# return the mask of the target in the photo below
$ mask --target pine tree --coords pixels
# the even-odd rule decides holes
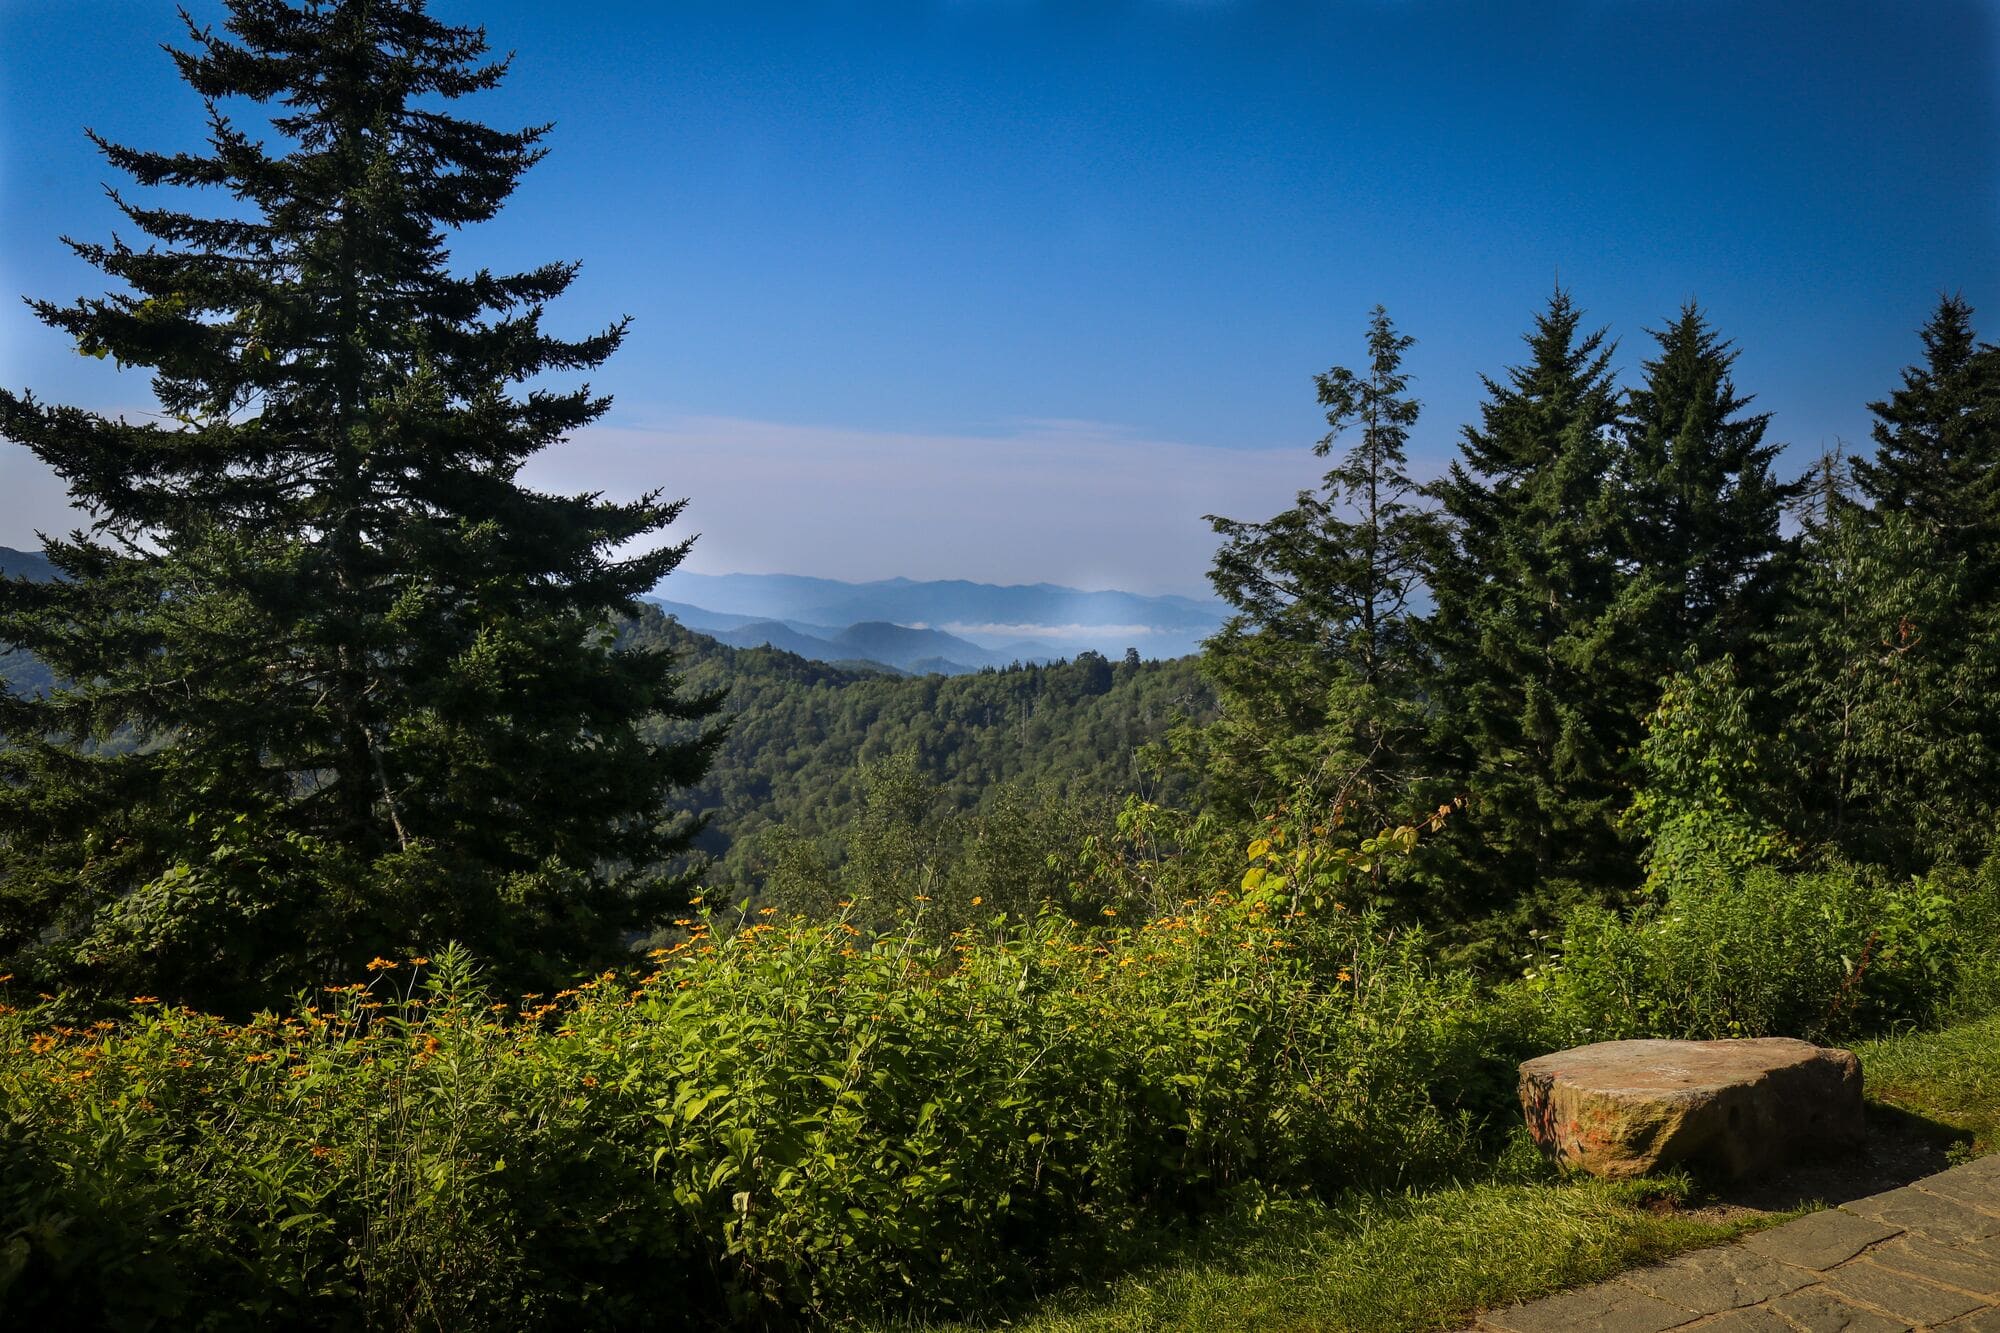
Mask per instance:
[[[1780,529],[1784,508],[1799,488],[1778,482],[1770,469],[1780,447],[1763,442],[1770,414],[1743,414],[1751,399],[1739,395],[1729,372],[1739,353],[1713,331],[1692,301],[1665,328],[1652,332],[1660,354],[1643,365],[1645,380],[1630,393],[1622,430],[1628,531],[1626,554],[1636,569],[1659,588],[1649,632],[1650,671],[1662,678],[1689,658],[1709,662],[1741,650],[1769,604],[1784,544]]]
[[[1657,689],[1636,657],[1646,601],[1622,556],[1621,497],[1612,480],[1619,401],[1604,331],[1580,334],[1581,313],[1559,289],[1526,338],[1530,356],[1501,380],[1487,379],[1480,424],[1464,429],[1460,457],[1430,489],[1442,505],[1447,535],[1434,560],[1435,610],[1426,630],[1437,673],[1433,688],[1440,763],[1464,784],[1473,810],[1455,824],[1464,912],[1492,907],[1561,878],[1596,887],[1636,878],[1636,867],[1614,828],[1628,783],[1627,768]]]
[[[448,104],[500,82],[482,31],[439,24],[420,0],[231,0],[224,32],[194,25],[174,60],[210,112],[207,152],[166,154],[96,141],[110,163],[144,186],[224,190],[238,205],[212,216],[117,197],[119,209],[153,244],[71,244],[126,290],[34,311],[88,354],[148,368],[166,423],[136,423],[0,392],[0,435],[25,445],[65,479],[91,526],[45,546],[63,581],[0,586],[0,640],[30,649],[71,683],[43,700],[7,699],[0,716],[0,950],[49,975],[81,966],[99,983],[241,1004],[395,950],[464,939],[518,976],[559,971],[612,952],[683,893],[668,869],[689,831],[660,820],[662,793],[699,777],[714,742],[698,726],[715,701],[682,698],[668,657],[611,652],[611,623],[683,558],[686,541],[619,556],[672,522],[684,502],[538,493],[519,482],[524,461],[605,413],[607,399],[538,378],[597,366],[619,346],[625,322],[572,341],[544,330],[544,309],[575,277],[570,262],[513,274],[452,272],[444,232],[490,219],[541,153],[547,126],[507,132],[447,114]],[[237,97],[272,108],[273,147],[245,132],[222,109]],[[677,743],[648,744],[634,724],[649,714],[688,723]]]
[[[1356,811],[1356,825],[1379,824],[1398,799],[1418,733],[1411,599],[1422,581],[1421,557],[1433,522],[1407,473],[1406,444],[1420,411],[1400,362],[1414,340],[1398,331],[1379,305],[1369,317],[1367,374],[1336,366],[1314,379],[1329,429],[1314,451],[1328,457],[1341,433],[1356,425],[1360,433],[1315,490],[1299,492],[1294,506],[1263,523],[1208,516],[1222,540],[1210,581],[1237,613],[1209,643],[1204,668],[1222,689],[1224,714],[1208,736],[1222,794],[1245,813],[1264,813],[1297,792]]]
[[[1966,597],[1967,559],[1941,557],[1932,536],[1910,514],[1874,512],[1836,496],[1825,515],[1806,524],[1787,606],[1767,636],[1780,722],[1774,744],[1783,779],[1774,794],[1794,839],[1807,846],[1830,846],[1849,859],[1919,873],[1938,861],[1971,863],[1988,850],[1995,812],[1992,792],[2000,771],[1990,733],[1991,696],[2000,684],[1987,653],[1969,651],[1959,609]]]
[[[1852,460],[1852,478],[1873,509],[1845,497],[1836,458],[1821,466],[1823,498],[1805,518],[1803,555],[1792,583],[1790,606],[1771,636],[1795,799],[1792,820],[1802,839],[1830,841],[1847,856],[1916,872],[1938,861],[1971,862],[1987,851],[1995,816],[1994,785],[2000,778],[2000,451],[2000,351],[1978,343],[1968,304],[1946,296],[1921,332],[1925,361],[1902,372],[1902,387],[1873,405],[1876,458]]]
[[[1938,539],[1946,556],[1970,558],[1975,579],[2000,571],[2000,349],[1978,343],[1971,307],[1957,296],[1944,297],[1920,333],[1925,362],[1904,369],[1902,385],[1885,400],[1870,404],[1877,455],[1873,460],[1857,459],[1853,469],[1861,490],[1882,512],[1905,512]]]

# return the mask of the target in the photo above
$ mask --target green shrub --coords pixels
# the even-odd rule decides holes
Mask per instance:
[[[1713,869],[1679,875],[1663,901],[1648,901],[1627,916],[1601,907],[1583,907],[1570,914],[1558,943],[1529,971],[1524,988],[1538,1000],[1550,1044],[1639,1036],[1706,1038],[1770,1035],[1836,1040],[1932,1020],[1992,969],[1993,919],[1991,881],[1946,873],[1897,882],[1849,866],[1793,875],[1762,866],[1736,876]]]
[[[1153,1223],[1263,1189],[1322,1192],[1436,1176],[1464,1160],[1479,1034],[1470,982],[1438,977],[1414,942],[1340,910],[1302,916],[1269,895],[1221,895],[1131,927],[998,920],[933,943],[919,920],[874,937],[849,922],[746,925],[722,940],[705,914],[643,974],[605,974],[558,996],[489,1000],[462,959],[379,961],[374,980],[241,1026],[136,998],[128,1015],[87,1026],[52,1026],[53,1002],[7,1010],[0,1025],[0,1312],[72,1325],[525,1328],[708,1326],[876,1308],[964,1309],[1078,1272]]]
[[[1953,1021],[1965,1021],[2000,1012],[2000,852],[1989,856],[1974,875],[1953,875],[1950,882],[1955,892],[1958,930],[1963,942],[1944,1002],[1944,1016]]]

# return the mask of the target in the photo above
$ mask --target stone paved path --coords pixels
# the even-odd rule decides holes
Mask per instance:
[[[1630,1272],[1601,1285],[1486,1314],[1477,1327],[1490,1333],[1663,1333],[1668,1329],[1711,1330],[1719,1333],[1887,1333],[1913,1329],[2000,1333],[2000,1154],[1747,1237],[1734,1244],[1682,1255],[1659,1265]]]

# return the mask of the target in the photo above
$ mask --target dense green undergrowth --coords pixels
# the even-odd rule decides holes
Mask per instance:
[[[481,994],[461,964],[382,963],[373,981],[240,1025],[136,1000],[128,1017],[60,1026],[45,1003],[0,1018],[8,1297],[27,1312],[73,1319],[224,1327],[277,1318],[306,1327],[417,1323],[447,1327],[704,1324],[917,1302],[934,1309],[988,1303],[1003,1283],[1071,1277],[1148,1221],[1203,1210],[1245,1188],[1329,1191],[1437,1173],[1466,1157],[1469,1130],[1455,1103],[1479,1051],[1469,982],[1433,974],[1410,941],[1383,940],[1365,920],[1283,921],[1265,901],[1227,900],[1123,929],[1085,931],[1057,918],[929,943],[916,927],[869,939],[847,922],[746,927],[716,942],[702,920],[653,970],[595,977],[572,993],[508,1003]]]
[[[1993,874],[1892,883],[1851,872],[1723,878],[1620,918],[1587,912],[1516,981],[1491,987],[1433,964],[1419,939],[1310,896],[1295,855],[1260,841],[1242,887],[1151,915],[1106,906],[1094,927],[1055,913],[933,930],[921,900],[892,928],[702,911],[642,970],[603,973],[555,996],[491,997],[466,958],[379,959],[370,978],[238,1024],[135,996],[119,1013],[81,1016],[65,998],[10,995],[0,1022],[0,1305],[11,1317],[126,1328],[363,1327],[529,1328],[762,1326],[859,1318],[996,1318],[1032,1299],[1129,1271],[1195,1220],[1269,1213],[1295,1232],[1294,1278],[1254,1264],[1248,1310],[1359,1309],[1407,1288],[1407,1311],[1447,1309],[1574,1280],[1708,1235],[1648,1215],[1617,1190],[1565,1191],[1523,1169],[1511,1100],[1515,1060],[1567,1041],[1630,1033],[1855,1035],[1932,1023],[1991,995]],[[1909,1079],[1969,1105],[1990,1097],[1991,1068],[1950,1081],[1922,1071]],[[1199,1259],[1161,1299],[1199,1307],[1219,1279]],[[1525,1250],[1487,1246],[1493,1229],[1526,1228]],[[1570,1231],[1530,1222],[1569,1209]]]

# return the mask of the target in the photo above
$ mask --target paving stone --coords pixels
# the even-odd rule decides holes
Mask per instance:
[[[2000,1154],[1908,1186],[1810,1215],[1727,1246],[1682,1255],[1599,1285],[1486,1315],[1479,1327],[1491,1333],[1879,1333],[2000,1333]]]
[[[1945,1196],[1988,1212],[2000,1213],[2000,1170],[1984,1169],[1984,1163],[2000,1159],[1988,1158],[1915,1182],[1924,1192]]]
[[[1595,1287],[1560,1295],[1486,1315],[1484,1321],[1487,1326],[1510,1333],[1664,1333],[1698,1319],[1697,1313],[1612,1282]]]
[[[1909,1325],[1857,1307],[1838,1298],[1834,1293],[1818,1285],[1773,1300],[1767,1307],[1794,1327],[1807,1333],[1908,1333]]]
[[[1914,1323],[1934,1325],[1970,1312],[1986,1304],[1983,1300],[1886,1269],[1860,1258],[1823,1275],[1822,1285],[1849,1301],[1870,1306]]]
[[[1690,1328],[1688,1333],[1797,1333],[1795,1326],[1781,1318],[1767,1307],[1759,1306],[1728,1311]]]
[[[1899,1235],[1903,1228],[1835,1209],[1811,1214],[1776,1228],[1751,1235],[1742,1241],[1744,1247],[1767,1257],[1809,1269],[1820,1270],[1831,1268],[1854,1257],[1869,1245]]]
[[[1841,1205],[1844,1211],[1922,1233],[1948,1243],[1960,1243],[2000,1235],[2000,1216],[1986,1214],[1950,1199],[1909,1186]]]
[[[1993,1153],[1951,1169],[1947,1174],[1963,1177],[1975,1177],[1993,1180],[2000,1180],[2000,1153]]]
[[[1757,1253],[1730,1246],[1691,1253],[1657,1265],[1622,1275],[1619,1280],[1648,1294],[1706,1315],[1751,1305],[1803,1287],[1815,1279],[1813,1274]]]
[[[1990,1300],[2000,1300],[2000,1257],[1987,1257],[1906,1235],[1877,1246],[1867,1254],[1869,1261],[1884,1267],[1983,1296]]]

